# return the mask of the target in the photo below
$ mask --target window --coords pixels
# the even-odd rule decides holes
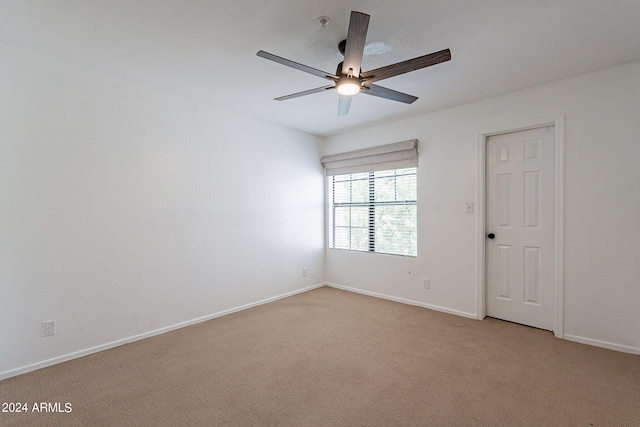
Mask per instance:
[[[329,176],[331,223],[329,240],[331,248],[414,256],[417,256],[417,190],[416,182],[417,168],[407,168]]]
[[[416,180],[418,161],[418,141],[414,139],[347,152],[327,155],[320,159],[328,179],[330,211],[329,244],[330,248],[413,256],[417,256],[417,197]]]

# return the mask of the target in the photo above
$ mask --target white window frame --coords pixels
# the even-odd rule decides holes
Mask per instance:
[[[375,180],[391,177],[397,178],[404,176],[414,176],[417,187],[417,167],[412,168],[402,168],[379,171],[367,171],[368,177],[352,179],[354,174],[336,175],[328,177],[329,199],[329,248],[334,249],[376,253],[389,255],[412,256],[417,256],[417,188],[414,199],[398,199],[398,194],[394,194],[394,200],[375,201]],[[376,209],[384,206],[416,206],[416,227],[415,246],[403,246],[403,253],[390,251],[377,245],[376,238]],[[366,249],[352,247],[351,231],[355,228],[350,224],[346,226],[336,226],[336,209],[341,207],[365,207],[369,209],[367,224],[367,240]],[[335,191],[335,176],[346,177],[346,175],[350,177],[340,182],[354,182],[367,179],[368,199],[364,201],[335,202],[334,189]],[[336,247],[336,227],[347,228],[349,232],[348,245]],[[376,172],[383,173],[384,177],[376,176]]]

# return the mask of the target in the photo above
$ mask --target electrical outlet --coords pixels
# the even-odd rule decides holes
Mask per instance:
[[[43,321],[41,325],[42,329],[42,335],[43,337],[50,336],[55,334],[55,320],[51,320],[49,321]]]
[[[426,289],[430,289],[430,280],[428,279],[424,279],[423,282],[423,288]]]
[[[308,269],[304,268],[303,271],[303,277],[307,277],[308,275]]]
[[[314,276],[314,274],[313,267],[312,267],[308,268],[309,277],[310,276]]]

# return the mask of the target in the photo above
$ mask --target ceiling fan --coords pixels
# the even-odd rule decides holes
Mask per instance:
[[[450,60],[451,56],[450,50],[447,49],[364,72],[361,69],[361,65],[370,16],[360,12],[352,11],[346,40],[341,41],[338,47],[344,58],[343,62],[339,63],[335,74],[328,73],[272,54],[261,50],[257,52],[257,56],[312,74],[330,80],[334,84],[275,98],[278,102],[332,89],[336,89],[339,95],[338,117],[348,114],[352,96],[361,93],[410,104],[419,98],[414,96],[372,84],[377,81],[413,71]]]

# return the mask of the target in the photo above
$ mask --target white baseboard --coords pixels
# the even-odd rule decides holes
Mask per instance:
[[[4,372],[0,372],[0,380],[2,380],[74,359],[123,345],[129,343],[148,338],[209,320],[268,303],[324,286],[324,283],[321,283],[258,301],[208,315],[141,334],[103,344],[97,346],[74,352]]]
[[[477,314],[459,311],[411,300],[400,298],[378,293],[331,283],[325,283],[326,286],[379,298],[385,299],[393,301],[422,307],[434,310],[478,320]],[[582,337],[568,334],[564,334],[561,338],[580,343],[604,348],[621,352],[640,355],[640,348],[633,347]]]
[[[579,343],[584,344],[600,347],[608,349],[631,354],[640,355],[640,348],[622,345],[609,342],[592,339],[573,335],[568,334],[564,334],[563,338],[567,340]]]
[[[0,380],[2,380],[74,359],[140,340],[148,338],[182,328],[264,304],[325,286],[402,303],[421,307],[477,320],[476,314],[446,308],[420,302],[336,284],[327,282],[314,285],[290,292],[208,315],[145,333],[118,340],[53,358],[0,373]],[[564,334],[563,338],[567,340],[631,354],[640,355],[640,348],[628,346],[572,335]]]
[[[326,286],[374,297],[389,300],[396,302],[417,306],[446,313],[478,320],[476,313],[470,313],[446,308],[421,302],[378,293],[364,290],[358,288],[348,287],[332,283],[325,283]]]

